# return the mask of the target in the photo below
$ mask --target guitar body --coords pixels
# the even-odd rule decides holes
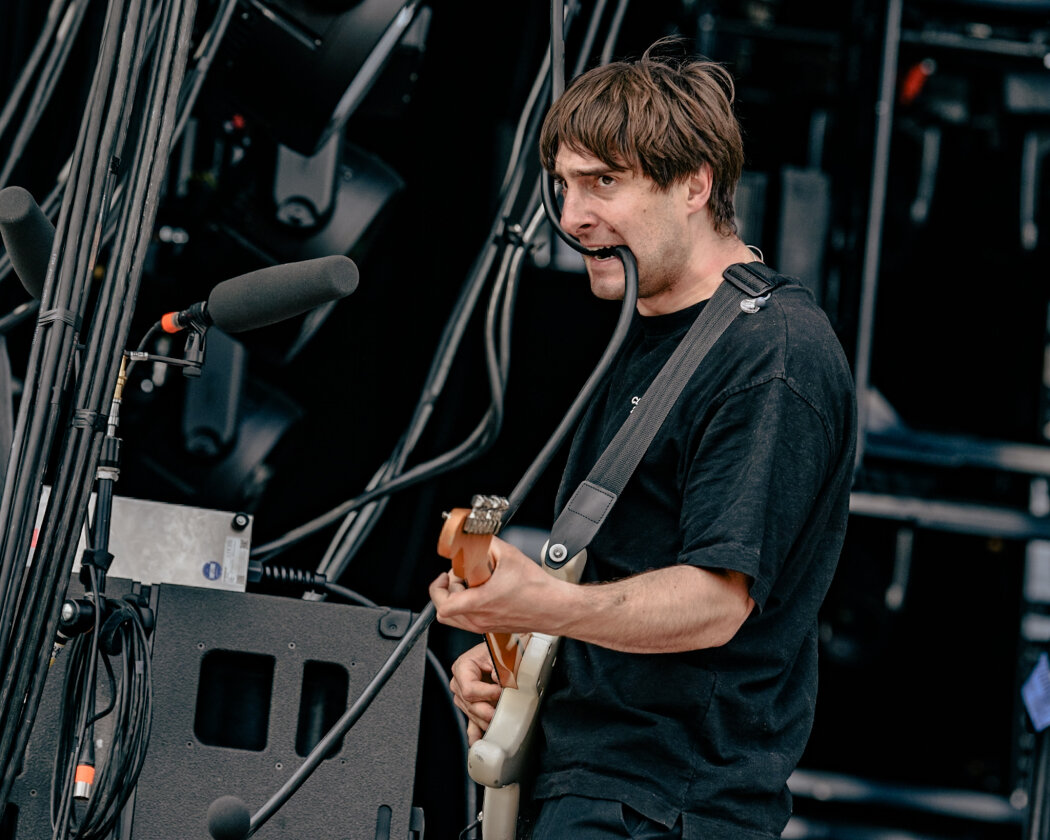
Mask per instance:
[[[560,637],[535,632],[530,634],[485,634],[502,691],[492,719],[484,735],[470,747],[468,754],[468,772],[472,780],[485,787],[482,814],[482,840],[516,840],[521,784],[530,771],[540,707],[557,655]],[[455,509],[448,515],[439,540],[438,554],[452,560],[453,572],[472,586],[483,584],[494,571],[487,550],[493,533],[465,533],[470,511]],[[581,579],[587,551],[582,551],[559,569],[543,566],[547,572],[563,580],[576,583]]]
[[[492,720],[483,737],[472,745],[468,754],[468,771],[472,779],[488,788],[499,788],[521,779],[529,756],[541,699],[546,688],[557,653],[559,638],[533,632],[528,642],[518,675],[517,688],[503,688]]]
[[[503,688],[491,721],[483,737],[471,746],[468,753],[468,772],[472,779],[485,787],[482,814],[482,840],[515,840],[516,835],[521,783],[531,771],[540,707],[557,655],[560,637],[533,632],[529,637],[517,676],[517,688]],[[575,584],[581,579],[587,551],[582,551],[558,570],[543,566],[551,574]]]

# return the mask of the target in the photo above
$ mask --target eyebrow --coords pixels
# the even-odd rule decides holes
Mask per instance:
[[[597,176],[614,173],[618,171],[604,164],[600,164],[589,167],[579,167],[572,169],[567,173],[556,170],[554,174],[558,177],[580,177]]]

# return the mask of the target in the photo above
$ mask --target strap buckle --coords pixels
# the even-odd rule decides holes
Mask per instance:
[[[770,297],[770,293],[765,293],[767,294],[752,298],[746,298],[740,301],[740,309],[747,314],[754,314],[764,307],[768,302]]]

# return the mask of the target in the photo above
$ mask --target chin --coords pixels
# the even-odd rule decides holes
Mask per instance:
[[[606,281],[594,281],[593,278],[590,285],[592,294],[597,298],[603,300],[623,300],[625,290],[624,281],[613,283]]]
[[[624,297],[625,285],[625,277],[621,266],[620,270],[614,273],[606,271],[594,271],[589,268],[588,274],[592,294],[599,299],[606,300],[620,300]]]

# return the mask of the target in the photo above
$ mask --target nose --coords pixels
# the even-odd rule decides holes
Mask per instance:
[[[580,190],[568,190],[561,196],[561,213],[560,222],[564,231],[576,236],[590,228],[594,223],[594,215]]]

